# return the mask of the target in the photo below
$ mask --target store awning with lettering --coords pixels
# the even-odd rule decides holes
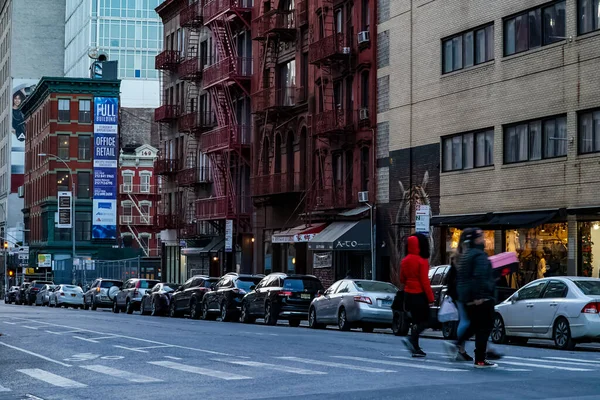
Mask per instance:
[[[316,224],[306,225],[306,224],[298,226],[294,228],[287,229],[273,234],[271,239],[272,243],[298,243],[309,242],[314,236],[318,234],[324,230],[327,224],[325,223],[314,223]]]
[[[313,238],[308,244],[309,250],[332,250],[369,251],[371,248],[370,231],[370,222],[367,218],[359,221],[344,221],[334,222],[328,226],[320,233]]]

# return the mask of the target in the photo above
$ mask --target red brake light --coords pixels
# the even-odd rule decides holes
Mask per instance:
[[[370,298],[365,296],[355,296],[354,299],[355,302],[359,302],[368,304],[372,304],[372,302]]]
[[[60,294],[61,296],[65,296],[64,292],[61,292]]]
[[[279,291],[278,294],[280,296],[285,296],[289,297],[292,296],[292,292],[290,291]]]
[[[581,313],[597,314],[600,312],[600,303],[594,302],[592,302],[583,307],[583,308],[581,311]]]

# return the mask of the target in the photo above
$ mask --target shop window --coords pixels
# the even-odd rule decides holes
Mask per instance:
[[[444,74],[459,70],[490,61],[494,59],[494,23],[447,38],[442,39],[442,71]]]
[[[446,235],[446,263],[450,263],[450,259],[456,250],[458,246],[459,240],[462,230],[457,228],[448,228]],[[495,255],[495,231],[491,230],[483,230],[484,240],[484,251],[490,256]]]
[[[591,153],[600,151],[600,109],[579,114],[579,153],[582,154]]]
[[[578,0],[578,31],[580,35],[584,34],[600,29],[600,2],[597,0]]]
[[[578,263],[578,276],[600,278],[600,221],[594,221],[592,222],[579,222],[579,247],[580,251]]]
[[[566,116],[561,116],[525,122],[507,126],[504,129],[504,163],[508,164],[529,161],[566,156],[567,152],[567,137]]]
[[[269,241],[265,241],[264,244],[264,274],[267,275],[271,273],[272,271],[272,264],[273,254],[272,243]],[[265,232],[265,237],[270,237],[271,233],[269,232]],[[264,280],[260,282],[264,285]]]
[[[504,55],[507,56],[529,50],[561,41],[565,39],[566,14],[565,9],[565,1],[559,1],[512,16],[504,20]]]
[[[443,172],[467,169],[471,169],[477,167],[493,166],[494,133],[493,129],[483,131],[466,133],[449,137],[442,138],[442,146]]]

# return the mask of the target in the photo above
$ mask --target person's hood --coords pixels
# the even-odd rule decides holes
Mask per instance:
[[[415,236],[411,236],[409,237],[408,238],[408,254],[416,255],[420,255],[420,250],[419,241],[417,237]]]

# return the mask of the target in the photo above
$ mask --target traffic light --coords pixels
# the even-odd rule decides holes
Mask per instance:
[[[14,275],[14,270],[9,270],[8,275],[10,276],[8,277],[13,277]]]
[[[8,242],[5,241],[4,244],[4,248],[5,250],[8,249],[9,245]]]

